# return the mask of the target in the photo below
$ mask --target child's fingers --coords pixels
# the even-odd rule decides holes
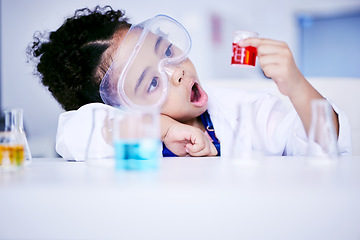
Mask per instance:
[[[203,151],[207,146],[207,142],[206,142],[204,137],[199,137],[193,142],[191,142],[187,144],[186,145],[187,152],[192,155],[195,154],[197,154]]]
[[[196,142],[194,143],[188,143],[186,146],[187,152],[192,156],[213,156],[217,155],[217,151],[215,147],[210,140],[206,134],[204,134],[202,138],[198,138]]]
[[[280,64],[283,60],[281,56],[277,55],[273,54],[275,55],[263,55],[260,57],[258,59],[260,66],[263,67],[270,64]]]
[[[249,46],[258,47],[258,46],[267,44],[270,45],[283,45],[286,43],[275,40],[260,38],[248,38],[241,41],[238,44],[243,47]]]
[[[214,145],[212,144],[205,147],[199,151],[192,151],[194,150],[193,145],[189,144],[187,147],[187,151],[190,155],[195,157],[206,156],[215,156],[217,155],[217,151]]]
[[[265,45],[259,45],[257,48],[257,53],[258,57],[266,56],[271,55],[275,55],[280,54],[278,53],[282,51],[282,47],[279,45],[267,44],[263,44]]]

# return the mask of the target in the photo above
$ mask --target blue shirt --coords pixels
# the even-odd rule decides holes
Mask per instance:
[[[210,115],[209,115],[208,111],[205,111],[204,113],[200,115],[201,120],[207,132],[212,139],[213,141],[213,143],[217,150],[217,156],[220,156],[220,143],[216,137],[215,134],[215,130],[211,121]],[[175,157],[178,155],[176,155],[169,150],[165,145],[163,142],[163,148],[162,153],[163,157]]]

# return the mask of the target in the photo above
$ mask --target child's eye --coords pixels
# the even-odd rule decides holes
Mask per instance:
[[[172,48],[172,44],[170,44],[165,52],[165,56],[167,57],[171,57],[173,55]]]
[[[149,87],[147,91],[149,93],[153,91],[157,88],[159,83],[158,82],[158,77],[154,77],[151,82]]]

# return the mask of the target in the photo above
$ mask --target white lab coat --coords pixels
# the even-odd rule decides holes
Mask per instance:
[[[301,121],[295,110],[292,106],[286,104],[278,97],[271,94],[271,90],[267,90],[253,91],[224,88],[213,88],[209,86],[204,86],[209,98],[208,109],[215,131],[215,133],[221,144],[221,156],[229,156],[233,148],[238,146],[233,146],[234,132],[237,128],[238,115],[238,106],[243,103],[252,104],[255,113],[254,124],[258,137],[256,141],[252,142],[252,146],[255,150],[259,150],[266,155],[305,155],[307,151],[307,145],[308,139]],[[112,109],[112,107],[98,103],[94,103],[83,106],[75,111],[69,111],[61,114],[59,119],[56,143],[56,150],[64,159],[81,161],[85,159],[85,154],[88,141],[92,127],[92,109],[97,108]],[[347,155],[351,154],[351,132],[347,117],[335,104],[331,103],[339,117],[340,131],[339,129],[338,147],[341,155]],[[103,138],[99,127],[98,127],[93,129],[95,138],[97,142],[96,145],[103,150],[105,157],[112,153],[113,149]]]
[[[237,127],[239,105],[246,104],[250,104],[254,112],[253,127],[251,135],[256,136],[251,139],[252,149],[266,155],[274,155],[299,156],[307,154],[308,142],[308,138],[302,123],[297,113],[287,97],[281,98],[273,94],[277,89],[268,89],[253,91],[224,88],[207,88],[209,99],[208,111],[211,117],[214,127],[216,135],[221,143],[221,156],[229,156],[233,149],[240,147],[233,144],[233,137]],[[345,114],[334,104],[328,98],[328,100],[338,115],[340,128],[339,127],[338,148],[340,155],[351,155],[351,134],[349,122]]]

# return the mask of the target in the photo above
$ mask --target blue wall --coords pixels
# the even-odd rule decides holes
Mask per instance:
[[[356,11],[351,11],[346,13],[326,15],[321,16],[317,15],[300,15],[298,18],[300,30],[300,66],[302,71],[305,76],[327,77],[360,77],[360,8]]]

